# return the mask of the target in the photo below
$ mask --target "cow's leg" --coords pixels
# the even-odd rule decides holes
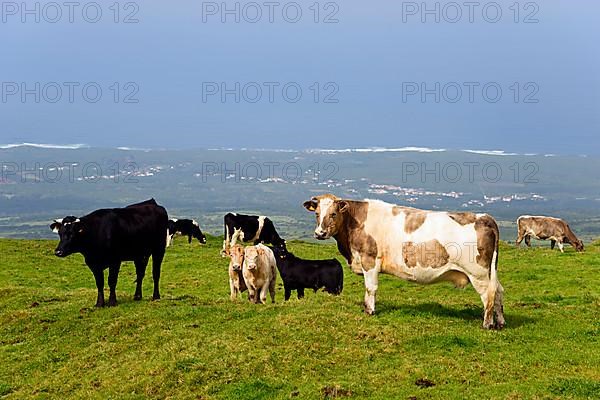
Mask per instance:
[[[560,249],[561,253],[564,253],[564,249],[563,242],[559,239],[557,243],[558,243],[559,251]]]
[[[480,296],[484,307],[483,326],[484,329],[492,329],[494,326],[493,317],[494,315],[495,299],[497,291],[497,288],[491,288],[491,282],[487,279],[483,280],[479,280],[472,278],[474,277],[469,276],[471,282],[473,286]]]
[[[494,310],[496,322],[496,329],[502,329],[505,325],[505,319],[503,313],[503,288],[499,281],[497,283],[497,287],[494,306]]]
[[[191,244],[192,240],[192,235],[188,235],[188,244]]]
[[[159,249],[152,254],[153,267],[152,269],[153,285],[154,283],[153,293],[153,300],[157,300],[160,299],[159,285],[161,270],[161,266],[164,256],[164,250]]]
[[[233,302],[234,301],[237,299],[237,291],[232,277],[229,278],[230,288],[230,298]]]
[[[287,301],[288,301],[291,296],[291,290],[288,286],[284,285],[284,300]]]
[[[275,286],[276,284],[276,280],[272,278],[269,284],[269,291],[272,302],[273,303],[275,303],[275,296],[276,290]]]
[[[551,250],[553,250],[556,244],[556,240],[552,239],[551,240]]]
[[[378,288],[378,280],[379,270],[378,266],[377,266],[369,270],[363,270],[366,292],[365,290],[364,309],[365,313],[372,316],[375,312],[376,293]]]
[[[297,298],[300,299],[304,298],[304,288],[298,288],[297,291]]]
[[[224,239],[223,243],[223,247],[221,251],[221,255],[222,257],[226,257],[227,255],[227,251],[229,248],[229,230],[227,225],[225,225]]]
[[[145,272],[147,267],[148,259],[149,258],[145,257],[144,258],[137,260],[134,262],[136,269],[136,288],[134,296],[134,300],[138,301],[142,299],[142,283],[145,276]]]
[[[525,239],[525,244],[526,242],[527,247],[531,247],[531,237],[530,235],[526,235],[524,239]]]
[[[254,303],[258,302],[256,300],[257,294],[255,288],[252,286],[248,286],[248,297],[250,302]]]
[[[267,293],[269,290],[270,282],[265,282],[261,288],[260,289],[260,303],[262,304],[266,304]]]
[[[104,299],[104,273],[102,267],[98,267],[93,269],[93,273],[95,280],[97,288],[97,301],[94,307],[104,307],[105,302]]]
[[[120,266],[120,262],[109,266],[108,283],[110,292],[109,296],[108,305],[110,307],[116,306],[117,303],[116,298],[116,288]]]
[[[520,247],[520,245],[524,238],[525,237],[524,232],[523,232],[519,230],[518,232],[518,236],[515,243],[517,247]]]

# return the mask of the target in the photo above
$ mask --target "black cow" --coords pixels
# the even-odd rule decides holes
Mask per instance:
[[[184,236],[188,236],[188,244],[190,244],[193,238],[197,239],[201,244],[206,244],[206,238],[200,229],[199,224],[195,220],[185,219],[173,219],[168,221],[167,246],[170,246],[173,240],[174,234],[180,234]]]
[[[254,244],[265,243],[271,244],[280,249],[285,249],[285,240],[281,238],[275,229],[273,222],[268,217],[262,216],[252,216],[233,213],[229,213],[224,216],[224,235],[223,254],[225,254],[228,248],[236,243],[237,239],[241,239],[244,242],[253,242]]]
[[[286,301],[290,298],[292,290],[297,290],[298,299],[304,297],[304,288],[316,290],[322,288],[330,294],[339,295],[343,289],[343,270],[339,261],[335,259],[321,260],[307,260],[301,259],[286,250],[273,248],[279,272],[284,284],[285,296]]]
[[[50,228],[60,236],[60,241],[55,251],[55,256],[64,257],[74,253],[81,253],[95,278],[98,293],[96,307],[104,307],[104,269],[109,268],[108,283],[110,290],[108,306],[116,306],[116,287],[121,261],[131,261],[135,263],[137,279],[134,300],[140,300],[142,296],[142,283],[150,255],[154,259],[152,272],[154,284],[153,300],[160,299],[159,284],[161,264],[165,253],[168,217],[166,210],[152,199],[141,203],[131,205],[125,208],[100,209],[80,218],[69,216],[50,224]]]

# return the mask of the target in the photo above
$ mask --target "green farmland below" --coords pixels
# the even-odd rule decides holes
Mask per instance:
[[[276,304],[254,305],[243,299],[230,301],[226,258],[220,257],[221,238],[209,236],[205,247],[180,238],[167,251],[162,271],[160,301],[150,301],[152,290],[151,267],[147,270],[142,301],[133,302],[135,271],[132,263],[123,264],[117,288],[118,307],[97,309],[94,280],[79,254],[61,260],[52,254],[58,240],[0,240],[0,399],[333,399],[600,399],[600,242],[587,245],[585,253],[551,251],[547,243],[530,249],[501,244],[498,276],[505,289],[506,328],[501,331],[482,330],[482,303],[473,288],[456,289],[449,284],[418,286],[390,276],[381,276],[375,317],[362,313],[363,277],[352,274],[330,240],[325,245],[289,240],[288,248],[302,258],[339,258],[344,264],[344,289],[340,297],[309,291],[304,299],[283,302],[283,287],[278,276]]]

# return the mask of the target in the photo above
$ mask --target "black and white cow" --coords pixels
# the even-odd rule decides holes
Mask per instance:
[[[275,256],[277,267],[283,281],[286,301],[290,298],[292,290],[297,290],[298,299],[304,297],[304,289],[312,289],[316,292],[318,289],[322,288],[330,294],[339,295],[343,289],[343,270],[340,262],[336,259],[320,260],[308,260],[299,258],[286,250],[282,249],[272,248]]]
[[[140,300],[142,296],[142,283],[150,255],[154,259],[152,272],[154,284],[153,300],[160,299],[159,284],[161,265],[165,252],[168,217],[166,210],[152,199],[141,203],[134,204],[124,208],[100,209],[80,218],[69,216],[53,222],[49,227],[61,237],[55,252],[56,257],[64,257],[76,253],[81,253],[94,276],[98,291],[96,307],[104,307],[104,269],[109,269],[108,280],[110,291],[108,306],[116,306],[116,295],[115,291],[119,272],[122,261],[131,261],[135,263],[137,279],[134,300]]]
[[[223,253],[224,255],[229,247],[235,245],[238,239],[244,242],[253,242],[254,244],[265,243],[271,244],[278,248],[285,249],[285,240],[280,237],[275,228],[273,223],[268,217],[262,216],[253,216],[234,213],[229,213],[224,216],[224,236]]]
[[[172,244],[175,234],[179,234],[188,237],[188,244],[190,244],[193,238],[197,239],[201,244],[206,244],[206,238],[200,229],[199,224],[195,220],[185,219],[171,219],[168,221],[167,248]]]

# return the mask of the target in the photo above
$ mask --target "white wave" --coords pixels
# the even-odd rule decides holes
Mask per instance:
[[[144,148],[130,147],[126,147],[123,146],[115,148],[118,150],[125,151],[139,151],[148,152],[152,151],[152,149]]]
[[[354,153],[352,152],[361,153],[370,153],[393,152],[419,152],[426,153],[437,152],[441,152],[448,151],[445,149],[436,149],[424,147],[410,147],[392,148],[379,147],[359,148],[333,149],[309,149],[305,151],[312,153]]]
[[[476,150],[464,149],[466,150],[461,150],[464,152],[483,155],[507,156],[516,156],[520,154],[516,153],[508,153],[503,150]]]
[[[0,145],[0,149],[10,149],[24,147],[30,147],[48,149],[74,149],[89,148],[89,146],[84,144],[63,144],[65,145],[51,144],[29,143],[25,142],[25,143],[12,144],[8,144]]]

